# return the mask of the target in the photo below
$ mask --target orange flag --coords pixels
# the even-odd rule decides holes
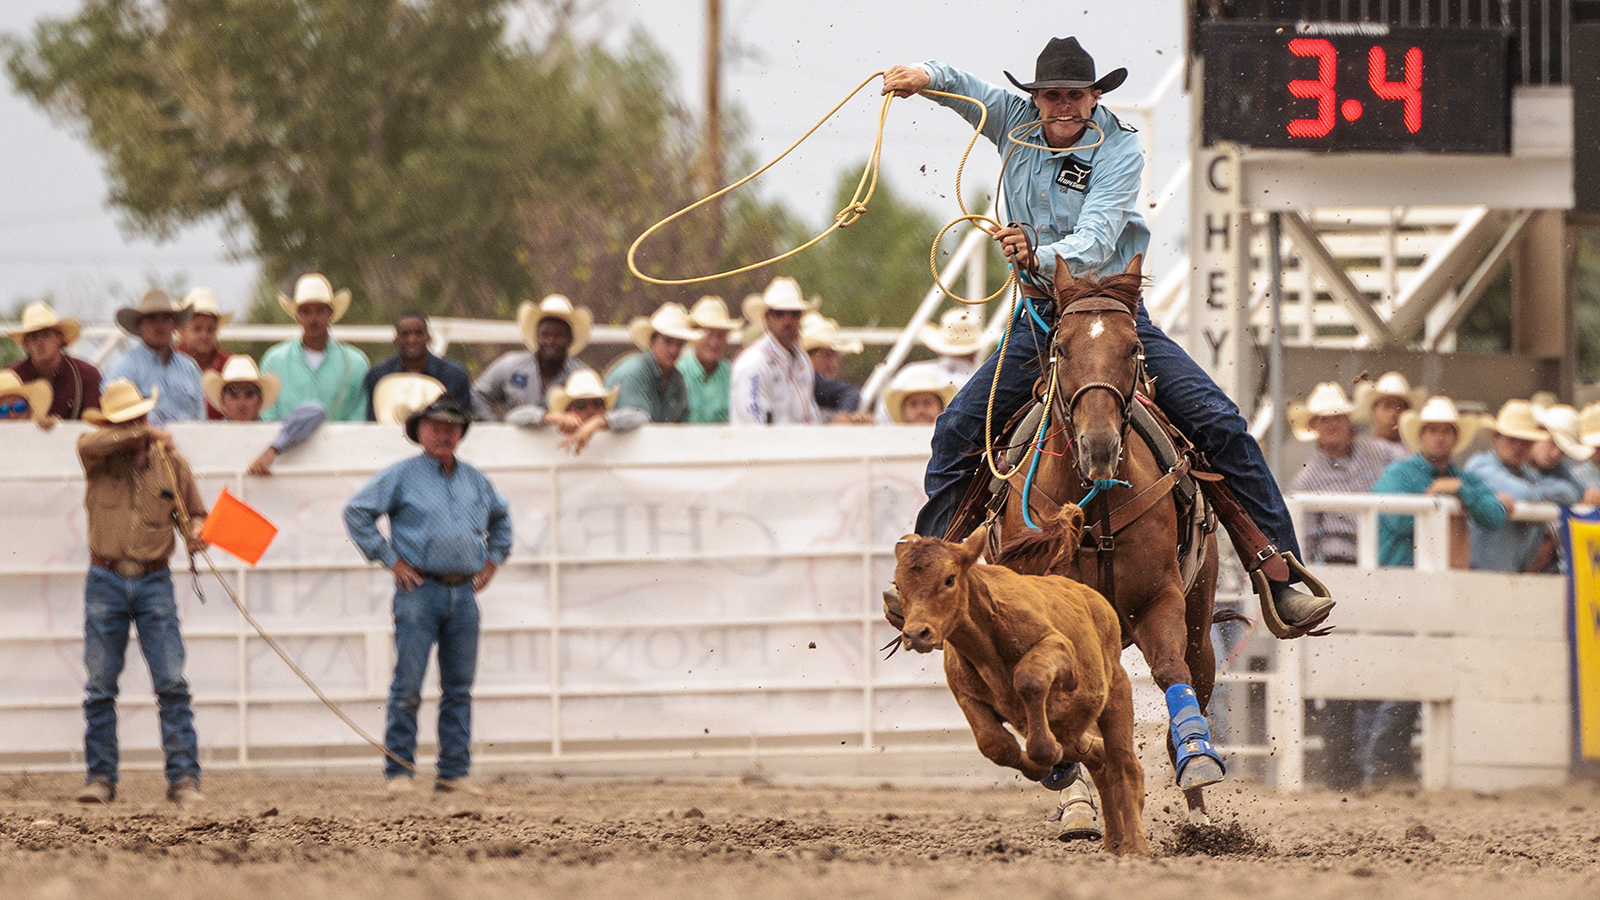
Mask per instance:
[[[225,485],[202,526],[201,539],[226,551],[253,566],[257,563],[278,532],[278,528],[261,514],[230,493]]]

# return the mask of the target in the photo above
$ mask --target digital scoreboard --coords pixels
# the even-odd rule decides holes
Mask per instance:
[[[1507,67],[1509,32],[1496,29],[1393,27],[1381,23],[1275,22],[1210,20],[1200,24],[1200,51],[1204,59],[1204,140],[1208,146],[1226,140],[1250,147],[1337,151],[1505,154],[1510,150],[1510,93]]]

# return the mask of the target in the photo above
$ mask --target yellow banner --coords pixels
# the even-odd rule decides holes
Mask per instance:
[[[1600,522],[1570,516],[1567,520],[1570,544],[1572,591],[1572,632],[1574,673],[1575,745],[1579,759],[1586,761],[1600,761]]]

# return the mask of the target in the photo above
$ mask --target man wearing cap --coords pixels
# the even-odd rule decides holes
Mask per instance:
[[[451,394],[446,394],[406,418],[407,439],[422,446],[422,453],[388,467],[372,478],[348,503],[343,513],[347,531],[367,559],[381,563],[393,573],[396,665],[388,700],[385,746],[393,758],[385,759],[385,775],[391,793],[406,793],[412,789],[421,690],[430,651],[437,644],[440,690],[438,730],[437,790],[461,788],[470,768],[471,707],[479,634],[479,610],[475,595],[486,587],[511,550],[512,530],[508,504],[481,471],[456,457],[456,451],[472,420]],[[378,531],[377,519],[388,516],[390,538]]]
[[[557,447],[577,456],[598,431],[628,432],[650,422],[650,415],[643,408],[618,406],[619,388],[607,389],[592,370],[585,369],[573,373],[566,384],[551,388],[546,409],[524,406],[508,414],[506,421],[510,424],[531,428],[555,426],[564,434]]]
[[[394,342],[396,355],[373,365],[364,378],[364,390],[367,401],[367,421],[377,421],[373,406],[373,390],[378,381],[385,376],[400,372],[408,372],[430,376],[442,384],[464,409],[470,409],[472,404],[471,381],[466,369],[458,362],[432,354],[429,348],[430,332],[427,317],[419,312],[406,310],[394,320]]]
[[[174,524],[182,524],[191,553],[204,546],[198,540],[206,511],[187,462],[177,451],[169,434],[147,423],[158,398],[143,396],[132,382],[118,379],[106,384],[100,408],[85,417],[99,427],[78,437],[78,450],[86,478],[85,503],[91,561],[86,580],[84,661],[87,674],[84,704],[87,782],[75,798],[82,803],[108,803],[115,799],[119,764],[116,700],[131,626],[135,626],[157,699],[169,800],[181,805],[203,799],[190,691],[183,674],[185,654],[168,562],[175,548]]]
[[[937,354],[936,359],[907,364],[897,372],[886,387],[903,389],[907,383],[926,381],[925,374],[960,389],[970,380],[976,369],[976,356],[982,344],[982,325],[976,313],[959,307],[944,312],[939,326],[923,325],[920,334],[921,343]],[[888,424],[892,419],[880,395],[875,411],[878,422]]]
[[[23,382],[13,369],[0,371],[0,422],[31,420],[41,429],[50,430],[57,420],[49,413],[52,403],[52,391],[48,383],[41,379]]]
[[[1315,442],[1316,446],[1311,456],[1291,482],[1291,491],[1310,493],[1367,493],[1389,465],[1410,455],[1403,447],[1373,438],[1356,435],[1352,417],[1356,407],[1336,382],[1317,384],[1305,403],[1290,405],[1289,418],[1295,438],[1302,442]],[[1310,530],[1306,540],[1309,562],[1355,564],[1357,524],[1354,516],[1346,513],[1317,512],[1309,515]]]
[[[1504,404],[1493,422],[1485,426],[1491,431],[1490,449],[1470,457],[1463,470],[1482,480],[1509,512],[1519,502],[1546,502],[1567,506],[1579,502],[1583,492],[1576,483],[1565,479],[1540,477],[1528,467],[1535,444],[1548,438],[1548,433],[1537,421],[1533,406],[1527,400],[1509,400]],[[1471,529],[1471,560],[1474,569],[1508,572],[1529,572],[1547,532],[1543,523],[1508,521],[1500,525],[1485,527],[1474,522]]]
[[[524,414],[542,418],[549,389],[565,383],[574,372],[589,368],[577,359],[589,340],[594,318],[587,308],[573,306],[566,296],[551,294],[538,303],[526,300],[518,307],[517,324],[527,349],[502,355],[480,374],[472,389],[472,414],[479,421],[506,421],[509,412],[524,406],[533,408]]]
[[[67,354],[65,348],[76,341],[80,333],[79,323],[72,317],[58,317],[48,304],[37,302],[28,305],[23,311],[20,327],[8,332],[8,336],[23,347],[28,356],[10,367],[23,383],[41,379],[51,386],[52,398],[47,414],[54,419],[63,420],[82,419],[86,411],[99,408],[102,374],[92,364]]]
[[[1003,199],[1013,224],[994,230],[993,236],[1018,273],[1031,309],[1020,310],[1008,343],[1001,382],[993,386],[995,425],[1003,423],[1031,398],[1049,322],[1055,317],[1052,287],[1057,265],[1067,265],[1072,275],[1106,276],[1124,272],[1148,246],[1150,231],[1135,207],[1144,163],[1137,135],[1099,102],[1101,94],[1122,85],[1128,72],[1121,68],[1097,79],[1093,60],[1075,38],[1052,38],[1037,58],[1035,80],[1026,84],[1006,73],[1026,99],[938,61],[890,68],[883,75],[883,93],[906,97],[928,88],[977,98],[988,110],[983,133],[1003,154]],[[1247,547],[1267,576],[1274,614],[1294,633],[1305,633],[1328,616],[1334,601],[1308,595],[1290,586],[1297,579],[1280,553],[1299,554],[1293,522],[1265,459],[1235,404],[1181,348],[1151,322],[1142,302],[1135,317],[1147,371],[1160,385],[1155,402],[1225,478],[1245,516],[1223,509],[1220,516],[1238,545]],[[998,355],[990,357],[938,420],[926,480],[928,499],[916,522],[917,534],[943,536],[982,460],[979,456]],[[980,112],[966,101],[933,96],[976,126]]]
[[[1401,438],[1414,455],[1390,465],[1371,488],[1375,494],[1444,494],[1456,496],[1475,525],[1487,529],[1499,528],[1506,520],[1506,509],[1489,486],[1479,477],[1452,464],[1453,456],[1471,442],[1477,427],[1477,418],[1461,415],[1453,401],[1443,395],[1429,398],[1420,410],[1408,410],[1400,417]],[[1414,564],[1414,518],[1410,515],[1387,514],[1379,516],[1379,565],[1409,567]]]
[[[278,294],[279,305],[302,327],[302,338],[276,344],[263,355],[259,370],[278,376],[281,386],[280,397],[261,414],[264,421],[284,420],[297,406],[313,401],[321,404],[331,421],[357,422],[366,420],[367,397],[363,386],[370,363],[359,349],[331,338],[331,325],[343,318],[351,302],[350,290],[342,289],[335,293],[328,279],[321,274],[311,273],[297,278],[293,298]]]
[[[233,314],[221,312],[213,293],[208,288],[197,287],[184,296],[183,305],[189,312],[188,320],[180,328],[176,349],[194,359],[203,374],[207,372],[221,372],[232,354],[220,349],[218,345],[218,331],[232,319]],[[207,401],[206,412],[208,420],[220,420],[224,418],[222,411]]]
[[[703,296],[691,307],[689,315],[691,325],[702,333],[702,337],[690,345],[690,352],[680,355],[677,366],[684,379],[689,405],[689,422],[700,424],[725,424],[728,420],[728,407],[731,379],[731,366],[725,358],[731,332],[742,327],[742,321],[730,319],[726,303],[721,297]]]
[[[202,388],[210,405],[220,409],[228,422],[256,422],[261,420],[261,411],[275,402],[280,392],[279,380],[275,375],[259,373],[255,363],[247,354],[232,354],[221,372],[206,371],[202,376]],[[271,465],[282,453],[305,442],[325,420],[326,412],[319,402],[309,400],[293,409],[283,420],[278,433],[272,442],[248,467],[248,473],[257,476],[271,476]]]
[[[861,392],[859,388],[837,377],[839,360],[842,355],[860,353],[863,348],[860,341],[843,339],[837,321],[823,316],[818,311],[804,313],[801,325],[801,346],[809,358],[814,372],[814,397],[824,420],[832,422],[858,422],[861,403]],[[868,413],[862,424],[870,424],[871,418]]]
[[[687,343],[703,338],[703,333],[691,325],[688,312],[678,303],[668,302],[659,307],[650,317],[634,317],[629,326],[630,336],[639,352],[620,359],[605,378],[606,387],[619,390],[617,405],[644,410],[655,423],[687,423],[689,411],[687,391],[684,378],[677,368],[677,363]]]
[[[823,421],[814,396],[814,373],[809,358],[800,345],[801,317],[813,306],[806,302],[798,284],[793,278],[779,276],[772,281],[763,294],[747,297],[743,312],[753,328],[765,332],[738,355],[731,368],[729,422],[736,425],[817,424]]]
[[[137,306],[120,308],[115,315],[116,324],[125,332],[140,339],[106,372],[102,385],[102,391],[114,380],[126,380],[134,384],[142,395],[155,399],[156,403],[150,415],[151,422],[158,427],[170,422],[199,421],[205,418],[204,398],[200,385],[200,368],[190,357],[176,351],[173,345],[175,330],[188,321],[190,312],[164,291],[154,288],[144,294]]]

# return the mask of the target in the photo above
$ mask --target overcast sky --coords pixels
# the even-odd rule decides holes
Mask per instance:
[[[978,0],[927,0],[913,5],[843,0],[724,0],[724,104],[741,108],[752,125],[751,145],[762,162],[781,151],[867,75],[893,64],[937,58],[1004,85],[1003,69],[1030,81],[1035,58],[1049,37],[1076,34],[1094,56],[1100,73],[1125,64],[1130,78],[1109,100],[1142,101],[1180,56],[1183,4],[1177,0],[1139,0],[1128,5],[1078,2],[1027,5],[1027,11]],[[107,205],[108,187],[100,161],[71,129],[51,121],[9,89],[0,93],[0,155],[7,176],[0,180],[0,317],[21,300],[50,297],[63,312],[101,321],[151,283],[208,285],[228,310],[246,305],[257,274],[253,262],[232,260],[220,222],[192,228],[163,244],[125,232]],[[955,168],[969,131],[957,116],[920,99],[893,105],[883,150],[884,177],[944,221],[959,214],[952,195]],[[876,88],[869,86],[826,128],[753,186],[764,195],[780,197],[818,225],[830,219],[833,188],[841,171],[862,163],[870,150],[878,105]],[[619,45],[633,26],[644,29],[678,66],[683,97],[696,110],[702,109],[705,0],[608,0],[606,15],[591,18],[587,26]],[[8,0],[0,5],[0,31],[28,34],[39,17],[69,17],[81,6],[77,0]],[[965,193],[994,182],[998,165],[991,145],[979,144],[968,167]],[[1157,124],[1162,146],[1183,147],[1183,98],[1169,97]],[[1167,152],[1157,182],[1180,161]],[[1176,223],[1162,223],[1155,264],[1163,269],[1160,236]]]

